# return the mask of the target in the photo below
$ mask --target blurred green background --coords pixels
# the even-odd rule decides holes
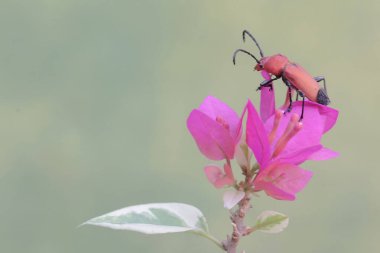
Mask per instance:
[[[379,120],[380,4],[379,0],[309,1],[241,0],[237,1],[165,0],[0,0],[0,7],[0,252],[92,252],[221,252],[214,245],[201,238],[184,234],[151,236],[92,227],[76,228],[85,220],[122,207],[141,203],[178,201],[192,204],[200,208],[208,219],[211,231],[220,239],[231,231],[227,211],[222,208],[222,191],[215,190],[206,180],[201,168],[209,162],[200,155],[185,125],[188,113],[208,95],[213,95],[228,103],[239,112],[249,96],[257,104],[259,97],[255,90],[262,77],[251,69],[254,63],[249,57],[241,56],[237,66],[232,66],[231,55],[240,46],[258,54],[252,43],[242,44],[241,31],[247,28],[257,37],[267,55],[281,52],[302,65],[314,75],[326,75],[332,106],[341,109],[337,126],[323,139],[325,145],[342,153],[338,159],[318,163],[311,162],[302,166],[315,172],[314,178],[295,202],[280,202],[263,196],[254,202],[254,208],[248,220],[252,222],[258,213],[269,208],[290,215],[290,225],[286,231],[277,235],[259,234],[244,239],[241,246],[248,252],[378,252],[380,192],[379,144]],[[283,85],[278,81],[278,95],[283,99]]]

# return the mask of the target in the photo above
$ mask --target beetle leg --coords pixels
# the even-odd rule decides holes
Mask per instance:
[[[289,105],[286,111],[284,112],[290,112],[292,108],[292,95],[291,90],[294,89],[296,90],[297,94],[297,101],[299,95],[302,99],[302,108],[301,115],[299,119],[299,121],[302,121],[304,113],[305,97],[304,93],[301,91],[297,89],[293,86],[290,83],[286,78],[283,78],[283,80],[285,84],[288,88],[288,95],[287,99],[289,99]]]
[[[299,94],[300,97],[302,97],[302,108],[301,115],[299,121],[302,121],[304,113],[305,100],[305,96],[301,91],[297,90],[297,95]]]
[[[289,105],[286,111],[285,112],[285,113],[289,113],[292,109],[292,102],[293,104],[292,97],[292,88],[290,87],[288,87],[288,94],[287,94],[289,101]]]
[[[314,77],[314,80],[318,82],[323,81],[323,84],[326,95],[327,95],[327,89],[325,77],[321,76],[316,76],[318,77]]]
[[[259,86],[256,90],[256,91],[260,90],[264,87],[270,87],[272,90],[272,82],[279,79],[281,77],[277,77],[273,78],[269,80],[265,80],[262,82],[261,82]]]
[[[284,105],[288,104],[289,103],[287,110],[284,112],[286,113],[291,111],[292,107],[293,100],[292,99],[292,89],[294,89],[294,88],[288,80],[282,76],[282,79],[285,84],[288,88],[288,90],[285,103]]]

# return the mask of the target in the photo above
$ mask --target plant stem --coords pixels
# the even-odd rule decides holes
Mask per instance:
[[[233,229],[231,236],[227,236],[227,239],[222,242],[223,244],[223,248],[226,252],[231,253],[236,253],[237,248],[240,238],[249,234],[253,231],[251,228],[245,225],[244,220],[246,214],[251,207],[250,204],[251,195],[249,191],[248,190],[245,194],[244,198],[240,201],[238,205],[238,209],[234,212],[232,214],[230,218],[231,218]]]

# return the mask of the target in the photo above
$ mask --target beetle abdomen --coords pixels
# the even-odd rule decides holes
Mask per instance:
[[[324,105],[328,105],[330,102],[330,100],[326,93],[326,91],[322,88],[320,88],[317,95],[317,103]]]
[[[326,102],[326,97],[328,96],[324,93],[319,95],[321,89],[317,82],[314,79],[307,71],[297,64],[289,64],[284,68],[283,77],[286,79],[297,89],[304,93],[305,96],[310,100],[314,102],[318,102],[318,95],[320,99],[320,100]]]

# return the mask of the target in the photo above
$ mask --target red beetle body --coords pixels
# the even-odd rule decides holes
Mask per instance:
[[[259,45],[253,36],[248,31],[244,30],[243,33],[243,39],[245,42],[245,35],[248,35],[255,43],[260,51],[261,59],[257,59],[254,55],[247,51],[242,49],[239,49],[234,52],[233,59],[234,65],[236,60],[236,56],[239,51],[247,54],[254,58],[257,63],[254,70],[261,71],[263,70],[276,77],[269,80],[267,80],[261,83],[259,89],[272,85],[272,81],[282,78],[283,82],[288,86],[288,98],[290,102],[288,110],[289,112],[291,110],[292,102],[291,90],[296,90],[297,94],[303,98],[303,103],[305,97],[314,102],[325,105],[329,104],[330,100],[327,94],[324,77],[313,77],[304,69],[298,64],[290,62],[288,58],[282,54],[278,54],[268,57],[264,57],[263,53]],[[320,81],[324,81],[324,88],[320,87],[318,83]],[[301,120],[304,112],[302,110]]]
[[[319,85],[310,74],[305,71],[300,65],[294,64],[289,64],[285,66],[283,75],[289,82],[299,90],[303,92],[308,99],[314,102],[316,102],[324,105],[329,103],[329,100],[323,97],[324,91],[322,95],[323,88],[319,86]]]
[[[297,90],[303,92],[306,97],[311,101],[326,105],[330,102],[324,89],[320,87],[315,79],[304,69],[299,65],[295,63],[291,63],[286,56],[281,54],[277,54],[269,57],[263,57],[255,67],[255,70],[259,71],[264,70],[269,73],[277,77],[281,77],[286,80],[288,80],[293,87]]]

